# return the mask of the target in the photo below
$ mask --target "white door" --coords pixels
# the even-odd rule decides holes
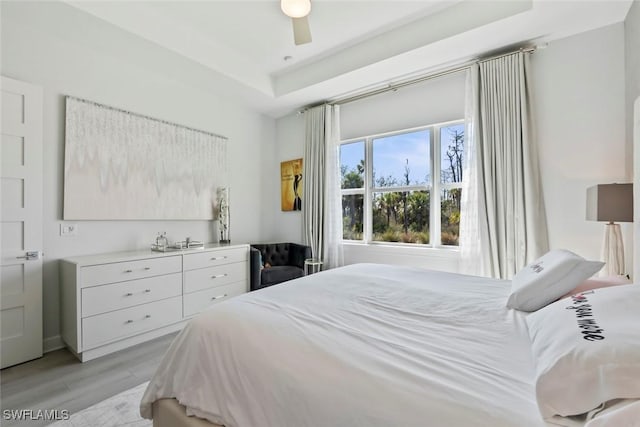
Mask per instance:
[[[1,148],[0,155],[0,195],[1,199],[0,218],[0,279],[0,368],[6,367],[42,356],[42,256],[42,209],[43,188],[42,171],[43,167],[42,150],[42,88],[5,77],[1,77],[0,86],[1,96],[0,117]]]

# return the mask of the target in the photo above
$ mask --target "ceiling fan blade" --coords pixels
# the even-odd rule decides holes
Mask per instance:
[[[307,16],[299,18],[292,18],[293,29],[294,37],[294,41],[295,45],[299,45],[309,43],[312,41],[309,24]]]

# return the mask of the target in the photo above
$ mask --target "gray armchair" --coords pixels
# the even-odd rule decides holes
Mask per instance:
[[[310,247],[303,245],[292,243],[270,243],[266,244],[252,244],[250,252],[250,287],[251,291],[259,289],[280,283],[300,277],[304,276],[304,261],[312,256]],[[266,263],[270,266],[261,269]]]

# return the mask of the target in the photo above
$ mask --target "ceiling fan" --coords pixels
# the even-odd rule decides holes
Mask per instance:
[[[308,19],[308,15],[311,9],[311,4],[310,0],[281,0],[281,8],[284,14],[290,17],[291,16],[294,36],[294,44],[299,45],[309,43],[312,41]]]

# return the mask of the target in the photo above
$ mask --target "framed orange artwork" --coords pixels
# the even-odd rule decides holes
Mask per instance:
[[[302,202],[302,193],[303,187],[302,182],[303,160],[302,158],[298,159],[281,162],[281,211],[300,211]]]

